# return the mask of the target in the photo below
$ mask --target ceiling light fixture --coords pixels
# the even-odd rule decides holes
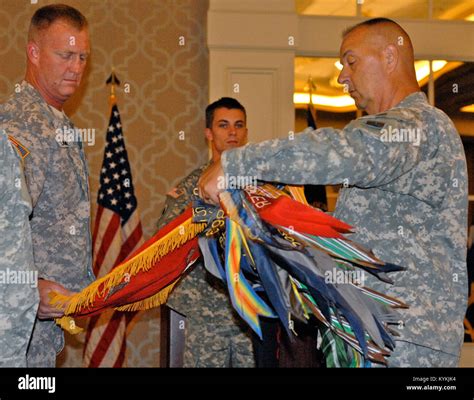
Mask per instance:
[[[355,111],[356,109],[354,100],[348,95],[333,96],[329,96],[313,94],[313,103],[316,108],[328,111],[341,112],[346,112]],[[417,81],[420,82],[429,77],[430,70],[429,69],[429,61],[425,60],[415,61],[415,68]],[[294,104],[300,105],[309,104],[309,93],[294,92]],[[444,68],[447,64],[447,60],[433,60],[432,65],[433,73],[437,72]],[[342,70],[343,67],[338,59],[334,64],[337,69]]]
[[[313,94],[312,96],[313,104],[317,105],[319,109],[320,108],[337,108],[337,111],[343,111],[342,108],[350,108],[344,111],[351,111],[355,109],[355,103],[353,99],[349,96],[345,95],[339,96],[329,96]],[[298,92],[294,94],[294,104],[309,104],[310,100],[309,93],[304,93]]]
[[[467,112],[474,113],[474,104],[470,104],[472,105],[465,106],[460,109],[460,111],[465,112]]]
[[[422,61],[416,61],[415,64],[416,77],[418,82],[422,81],[424,79],[429,76],[430,72],[429,61],[424,60]],[[447,63],[447,61],[445,60],[434,60],[433,59],[432,64],[433,73],[438,71],[442,69]]]

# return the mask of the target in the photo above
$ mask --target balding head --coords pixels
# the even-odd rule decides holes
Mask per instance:
[[[408,35],[402,27],[393,21],[385,18],[378,18],[360,23],[346,30],[343,34],[343,41],[340,52],[341,62],[344,67],[339,78],[340,83],[346,84],[351,95],[355,100],[357,106],[371,114],[383,111],[394,106],[410,93],[419,90],[414,67],[414,55],[412,43]]]
[[[362,27],[375,29],[385,35],[388,30],[395,34],[397,44],[400,37],[411,45],[411,40],[406,32],[399,24],[392,20],[387,18],[374,18],[369,20],[364,21],[346,29],[342,35],[343,39],[349,34],[353,31],[357,29]]]
[[[387,18],[375,18],[358,24],[345,30],[343,34],[343,39],[350,35],[350,33],[361,29],[365,34],[365,39],[381,52],[388,46],[394,46],[400,55],[399,60],[406,72],[415,74],[414,63],[414,49],[410,38],[406,31],[397,23]]]

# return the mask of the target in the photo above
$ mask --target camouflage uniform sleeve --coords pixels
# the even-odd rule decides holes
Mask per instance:
[[[36,137],[20,129],[16,130],[14,128],[10,130],[15,133],[14,135],[30,152],[24,166],[24,172],[27,182],[33,208],[35,207],[42,192],[43,192],[50,162],[51,146],[49,142],[46,138],[42,138]]]
[[[174,219],[184,211],[190,203],[192,194],[194,189],[197,185],[198,180],[205,167],[204,166],[195,170],[178,184],[177,186],[167,193],[164,208],[161,216],[157,224],[158,229],[160,229]]]
[[[275,139],[223,152],[222,163],[225,173],[231,176],[246,176],[263,180],[297,184],[338,184],[342,183],[366,188],[384,185],[403,175],[415,166],[419,159],[422,146],[407,142],[393,142],[382,140],[383,132],[401,128],[410,128],[410,120],[378,115],[363,117],[353,121],[342,130],[331,128],[323,128],[316,130],[308,129],[296,135],[293,140],[287,139]]]
[[[33,262],[33,254],[28,216],[31,211],[31,205],[21,169],[19,157],[15,153],[6,136],[0,130],[0,277],[0,367],[26,367],[26,352],[33,328],[38,304],[37,277]]]

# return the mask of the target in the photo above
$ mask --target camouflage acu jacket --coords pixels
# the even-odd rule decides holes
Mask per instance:
[[[31,154],[25,159],[25,172],[29,194],[32,200],[33,210],[30,219],[34,251],[35,266],[39,272],[40,277],[58,282],[70,290],[77,291],[88,285],[92,276],[92,251],[90,229],[90,207],[87,166],[81,141],[65,142],[60,133],[69,128],[74,128],[71,122],[64,114],[61,120],[32,86],[23,80],[19,93],[15,93],[6,103],[0,106],[0,128],[19,140]]]
[[[391,274],[394,285],[387,285],[367,276],[366,285],[397,297],[409,304],[410,308],[400,313],[399,339],[457,355],[462,342],[467,290],[466,265],[466,242],[468,193],[466,163],[461,140],[451,120],[441,111],[429,105],[423,92],[416,92],[408,96],[396,106],[384,112],[355,119],[342,130],[330,128],[308,129],[291,139],[277,139],[223,152],[222,162],[225,173],[232,177],[242,175],[264,180],[296,184],[342,184],[334,216],[356,227],[352,239],[374,250],[375,254],[385,261],[405,266],[407,271]]]
[[[33,210],[30,216],[30,222],[35,266],[40,278],[58,282],[71,291],[79,291],[93,281],[92,264],[92,242],[90,232],[90,206],[87,165],[80,137],[74,133],[68,138],[68,133],[74,129],[72,122],[63,114],[49,106],[34,87],[23,81],[18,90],[0,108],[0,127],[23,144],[30,153],[24,163],[27,187],[32,201]],[[45,320],[36,322],[28,354],[28,364],[32,356],[40,364],[49,354],[49,360],[54,358],[51,347],[60,352],[64,342],[61,329],[51,321]],[[54,345],[48,347],[46,343]]]

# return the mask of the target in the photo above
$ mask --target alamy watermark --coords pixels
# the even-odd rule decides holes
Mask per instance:
[[[345,270],[338,268],[334,268],[331,270],[325,271],[324,276],[325,274],[325,283],[338,284],[352,284],[359,285],[363,286],[365,282],[366,278],[364,271],[360,270]]]
[[[392,128],[390,125],[387,130],[386,128],[381,129],[381,138],[380,136],[382,142],[396,142],[403,143],[401,142],[411,143],[415,146],[419,146],[421,139],[421,129],[417,128]]]
[[[56,129],[56,134],[55,138],[58,143],[62,146],[67,146],[75,142],[81,142],[90,146],[95,146],[95,128],[89,129],[72,128],[65,126],[64,127]]]
[[[55,377],[36,377],[25,374],[27,375],[18,378],[18,390],[46,390],[50,393],[55,393],[56,384]]]
[[[243,176],[239,175],[237,176],[226,174],[223,176],[219,176],[217,184],[219,190],[236,189],[240,189],[244,188],[248,186],[257,186],[257,177],[253,176]]]
[[[12,270],[11,271],[8,267],[4,270],[0,270],[0,285],[6,284],[9,285],[13,284],[20,285],[29,285],[35,289],[38,285],[38,271]]]

